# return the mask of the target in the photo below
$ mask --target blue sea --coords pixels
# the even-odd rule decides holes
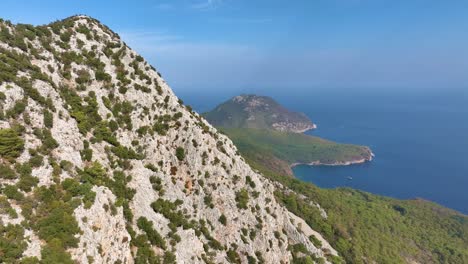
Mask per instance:
[[[435,202],[468,215],[468,93],[463,91],[407,92],[403,91],[380,93],[358,92],[320,92],[312,90],[304,94],[278,94],[263,92],[261,94],[271,96],[288,108],[306,113],[318,125],[318,129],[306,133],[339,142],[366,145],[372,149],[376,156],[372,162],[358,165],[334,167],[320,166],[296,166],[293,172],[298,179],[311,182],[323,188],[349,187],[377,194],[404,199],[421,198]],[[192,95],[188,94],[181,97],[200,112],[209,110],[232,95],[203,96],[202,94]]]

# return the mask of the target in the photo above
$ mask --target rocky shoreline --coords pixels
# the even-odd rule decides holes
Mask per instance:
[[[293,163],[289,166],[293,168],[296,166],[302,165],[315,166],[346,166],[358,164],[361,164],[372,161],[375,156],[373,152],[369,150],[371,154],[367,157],[361,159],[346,161],[338,161],[331,163],[326,163],[319,161],[313,161],[309,163]]]
[[[291,123],[286,123],[282,122],[284,123],[276,123],[272,124],[272,126],[275,130],[283,132],[289,132],[296,133],[300,134],[310,130],[313,130],[317,128],[317,125],[313,123],[295,123],[297,124]]]
[[[299,133],[304,133],[310,130],[314,130],[317,129],[317,125],[315,124],[313,124],[303,129],[297,130],[298,131],[294,131],[292,132]]]

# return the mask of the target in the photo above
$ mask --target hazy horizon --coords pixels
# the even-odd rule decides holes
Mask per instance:
[[[305,89],[327,90],[412,90],[416,91],[437,90],[460,90],[468,88],[468,17],[468,3],[461,1],[442,2],[438,1],[301,1],[292,3],[284,1],[257,1],[255,7],[248,1],[207,0],[151,1],[106,1],[83,3],[74,3],[51,0],[36,2],[5,0],[0,16],[16,23],[44,24],[79,13],[95,17],[121,35],[124,41],[144,56],[159,70],[174,89],[181,92],[200,89],[204,91],[223,89],[232,93],[252,89],[271,91],[286,88],[298,94]]]

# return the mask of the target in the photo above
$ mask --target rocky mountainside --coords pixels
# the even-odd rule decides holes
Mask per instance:
[[[301,219],[289,212],[275,200],[274,191],[282,187],[271,182],[251,169],[239,155],[231,140],[217,131],[176,97],[158,72],[130,48],[113,32],[94,19],[84,16],[75,16],[46,26],[14,25],[7,21],[0,22],[0,263],[243,263],[340,262],[337,252],[316,232]],[[289,126],[282,115],[271,124],[277,129],[305,130],[312,124],[297,114],[293,120],[304,124]],[[270,102],[249,97],[239,97],[233,102],[247,102],[253,109],[278,107]]]
[[[301,133],[311,129],[315,129],[316,125],[304,114],[290,111],[279,104],[271,98],[266,96],[250,95],[239,95],[219,105],[213,110],[203,115],[209,122],[215,126],[231,128],[243,128],[270,129],[287,132]]]

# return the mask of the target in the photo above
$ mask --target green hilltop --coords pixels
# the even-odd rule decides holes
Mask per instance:
[[[300,133],[317,127],[312,122],[305,114],[291,111],[283,107],[270,97],[254,95],[240,95],[234,97],[227,101],[219,105],[211,111],[204,114],[204,116],[213,126],[232,128],[243,128],[270,129],[280,131],[286,131]]]

